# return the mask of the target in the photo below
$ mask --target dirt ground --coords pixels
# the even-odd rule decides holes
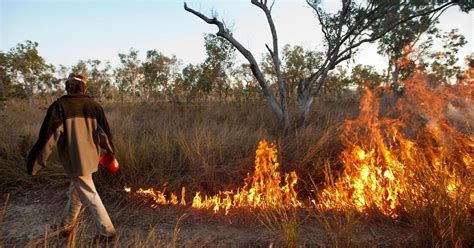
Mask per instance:
[[[263,225],[258,214],[249,210],[238,210],[231,212],[227,216],[220,213],[215,214],[205,210],[198,210],[187,207],[161,207],[153,209],[141,200],[131,195],[124,194],[122,199],[103,199],[119,234],[114,246],[127,247],[168,247],[174,244],[178,247],[284,247],[283,232],[275,229],[271,230]],[[67,201],[66,188],[55,187],[24,190],[16,189],[9,192],[3,192],[2,207],[3,219],[0,218],[0,247],[31,247],[42,246],[57,247],[65,246],[70,240],[55,235],[51,236],[49,226],[58,222],[61,212]],[[361,222],[353,226],[345,226],[338,223],[325,223],[316,217],[311,211],[301,210],[298,214],[298,247],[331,247],[335,245],[344,245],[370,247],[397,247],[411,242],[413,238],[402,223],[397,223],[389,221]],[[80,216],[75,243],[81,246],[92,246],[92,240],[95,234],[95,229],[85,210]],[[330,222],[337,222],[338,218],[326,218]],[[340,230],[342,226],[352,230]],[[330,229],[332,224],[337,228]]]

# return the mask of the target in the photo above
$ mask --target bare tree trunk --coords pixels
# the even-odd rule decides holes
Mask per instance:
[[[304,124],[308,123],[309,119],[309,115],[313,100],[313,98],[301,99],[298,97],[297,105],[298,109],[299,122],[303,124]]]
[[[278,57],[278,50],[276,32],[270,12],[271,8],[269,9],[266,4],[266,1],[260,1],[252,0],[251,3],[262,9],[265,13],[271,29],[272,29],[273,43],[273,51],[269,50],[275,62],[276,60],[275,67],[276,72],[280,77],[278,83],[280,95],[280,105],[277,101],[273,93],[270,89],[266,80],[253,54],[248,50],[228,32],[223,23],[215,18],[210,18],[195,10],[187,6],[186,1],[184,4],[184,9],[189,12],[195,15],[207,23],[210,24],[216,25],[219,29],[216,35],[225,39],[231,43],[248,61],[252,72],[260,86],[263,94],[283,128],[285,130],[289,128],[289,122],[287,105],[286,101],[284,83],[282,79],[279,67],[280,65]]]
[[[0,98],[5,98],[6,94],[5,92],[5,88],[3,79],[0,78]]]
[[[4,110],[5,104],[4,106],[4,102],[6,99],[6,94],[5,90],[6,92],[5,82],[0,77],[0,110]]]
[[[266,6],[266,1],[262,2],[260,1],[252,0],[253,4],[261,8],[264,12],[266,16],[271,30],[273,43],[273,50],[266,46],[268,50],[272,57],[273,62],[276,75],[280,98],[280,105],[282,112],[282,119],[281,121],[283,125],[285,130],[289,128],[290,124],[289,122],[288,105],[287,97],[286,92],[286,84],[283,79],[281,71],[281,62],[279,58],[278,39],[276,29],[271,15],[271,11],[272,5],[269,9],[267,5]]]
[[[131,82],[132,94],[132,103],[135,103],[135,81],[133,78]]]
[[[333,69],[336,63],[336,57],[334,56],[330,58],[327,58],[321,70],[313,74],[305,80],[301,80],[297,85],[297,93],[298,119],[301,124],[305,125],[308,123],[309,119],[310,110],[315,97],[318,95],[324,83],[329,71]]]

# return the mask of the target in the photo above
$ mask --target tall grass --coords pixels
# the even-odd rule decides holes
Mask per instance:
[[[299,229],[299,224],[297,218],[297,209],[292,209],[288,210],[283,208],[277,208],[273,209],[262,209],[256,213],[258,219],[265,227],[276,235],[281,240],[278,240],[282,247],[294,248],[298,247]]]
[[[113,135],[119,161],[123,167],[119,175],[111,176],[101,170],[95,177],[97,188],[106,199],[119,200],[124,184],[136,187],[164,187],[172,191],[179,192],[182,186],[187,186],[187,192],[201,191],[210,194],[240,186],[247,173],[252,171],[256,147],[259,140],[266,139],[277,144],[282,171],[287,172],[295,170],[299,177],[298,191],[303,198],[312,195],[324,185],[330,185],[338,178],[329,173],[342,170],[339,155],[342,147],[339,141],[339,126],[347,119],[358,115],[358,102],[352,99],[343,101],[318,101],[308,127],[293,126],[285,135],[280,132],[274,116],[265,103],[218,103],[174,105],[164,103],[148,105],[104,105]],[[27,154],[35,141],[49,102],[40,102],[29,109],[27,103],[11,101],[1,113],[0,144],[0,191],[2,195],[10,190],[23,189],[38,185],[66,184],[67,179],[64,175],[57,155],[53,154],[49,161],[49,166],[34,178],[26,175],[25,163]],[[472,189],[462,191],[454,202],[442,192],[443,185],[429,184],[425,195],[430,202],[420,209],[417,202],[405,202],[409,212],[402,221],[415,231],[417,237],[409,244],[417,246],[458,247],[464,246],[473,241],[472,206],[466,208]],[[315,218],[322,227],[331,246],[347,247],[360,245],[360,230],[364,228],[363,222],[368,220],[349,208],[346,212],[338,213],[315,212]],[[296,247],[300,236],[300,224],[295,212],[283,211],[264,211],[259,214],[260,221],[280,236],[284,246]],[[152,227],[144,240],[140,238],[117,241],[117,245],[125,243],[137,247],[175,247],[178,242],[179,228],[177,223],[170,242],[160,240]],[[69,241],[74,246],[88,245],[84,231],[89,227],[79,226],[73,239]],[[420,177],[429,175],[430,171],[419,171]],[[188,195],[188,203],[192,196]]]
[[[102,172],[98,174],[96,182],[99,188],[106,189],[103,185],[114,183],[118,186],[125,184],[144,187],[162,185],[166,183],[169,188],[177,190],[186,185],[190,190],[204,190],[210,193],[239,185],[246,174],[253,169],[254,153],[259,140],[266,139],[277,144],[284,171],[297,170],[302,176],[302,181],[306,182],[310,175],[321,176],[318,161],[320,157],[334,157],[339,149],[335,128],[341,124],[346,116],[357,110],[350,102],[345,106],[332,102],[321,102],[317,112],[313,114],[311,124],[306,127],[295,127],[286,134],[282,134],[273,114],[263,102],[254,104],[220,103],[177,105],[164,104],[144,105],[104,105],[105,110],[113,135],[119,161],[122,166],[121,174],[113,178]],[[42,176],[37,178],[27,177],[25,163],[27,154],[36,140],[42,120],[49,102],[41,102],[28,109],[27,103],[16,102],[7,104],[7,109],[0,113],[3,120],[0,132],[0,177],[0,186],[29,185],[35,184],[35,180],[60,179],[62,171],[60,163],[55,152],[49,160],[47,169],[41,172]]]

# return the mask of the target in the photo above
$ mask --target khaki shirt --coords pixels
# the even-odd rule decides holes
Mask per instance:
[[[91,98],[85,95],[65,95],[53,103],[49,108],[40,130],[39,137],[29,154],[27,164],[27,170],[30,175],[34,175],[42,168],[46,166],[46,161],[52,151],[53,147],[57,144],[60,158],[66,173],[69,176],[82,176],[91,174],[97,171],[101,147],[109,153],[114,153],[114,148],[110,131],[103,109],[100,105]]]

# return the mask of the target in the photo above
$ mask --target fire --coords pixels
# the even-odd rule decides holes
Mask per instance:
[[[211,209],[216,212],[222,209],[227,213],[232,208],[250,207],[251,208],[277,208],[282,206],[286,208],[302,206],[302,204],[298,199],[297,192],[294,190],[298,180],[297,174],[293,172],[284,175],[284,182],[282,186],[282,177],[278,170],[279,164],[277,161],[277,151],[274,145],[270,145],[264,140],[259,143],[256,153],[255,162],[255,169],[253,175],[248,174],[244,181],[244,186],[235,190],[220,192],[216,195],[210,196],[205,195],[201,196],[200,192],[197,192],[193,199],[192,207],[197,208]]]
[[[401,69],[408,68],[410,65],[414,60],[413,58],[415,50],[414,51],[413,46],[412,44],[408,44],[403,47],[403,55],[398,59],[397,64]]]
[[[469,131],[469,127],[464,132],[461,124],[456,127],[453,112],[467,111],[473,108],[472,87],[440,87],[430,90],[423,84],[428,80],[419,74],[405,84],[406,97],[398,101],[395,109],[384,110],[390,113],[390,117],[385,113],[380,113],[380,99],[372,92],[367,92],[361,102],[360,113],[358,119],[346,121],[341,139],[346,148],[341,155],[344,170],[337,181],[318,194],[318,200],[313,202],[317,208],[343,210],[351,207],[366,213],[371,210],[377,210],[387,216],[396,218],[401,210],[408,211],[406,206],[416,202],[418,207],[428,204],[431,199],[425,199],[435,189],[444,188],[444,193],[454,200],[465,192],[470,192],[470,205],[474,207],[474,197],[472,189],[472,161],[474,136]]]
[[[380,88],[377,92],[367,91],[361,101],[359,117],[354,120],[347,120],[342,127],[341,141],[345,148],[340,156],[343,167],[341,174],[334,179],[333,173],[328,164],[327,174],[329,179],[325,189],[316,193],[316,197],[305,204],[299,200],[296,188],[298,177],[295,171],[285,174],[280,173],[276,147],[264,140],[259,143],[255,156],[255,167],[252,174],[248,173],[240,188],[222,191],[212,195],[201,192],[194,192],[191,204],[191,208],[212,210],[216,213],[221,211],[226,214],[233,208],[251,208],[268,209],[304,207],[313,207],[324,210],[340,210],[355,209],[362,213],[377,211],[389,217],[398,218],[401,213],[408,213],[421,207],[454,202],[465,211],[474,207],[473,169],[474,139],[471,126],[474,121],[474,86],[471,81],[454,85],[439,86],[431,90],[426,84],[427,80],[422,74],[417,74],[405,83],[405,95],[393,104],[383,107],[380,99],[391,95]],[[180,195],[152,189],[140,189],[133,193],[152,200],[152,207],[163,205],[178,205],[187,206],[185,186]],[[131,192],[131,188],[127,187],[124,191]]]
[[[298,176],[294,171],[289,174],[280,175],[279,169],[279,164],[277,160],[277,150],[273,144],[269,145],[267,141],[264,140],[259,143],[255,158],[255,169],[252,175],[248,174],[244,181],[244,185],[234,190],[226,191],[221,191],[217,194],[213,195],[206,195],[196,191],[191,206],[193,208],[213,210],[215,213],[222,210],[227,214],[230,209],[247,207],[252,208],[281,208],[299,207],[303,205],[298,199],[297,193],[295,187],[298,181]],[[172,193],[167,199],[165,192],[152,189],[143,189],[139,188],[136,193],[154,201],[151,207],[157,207],[160,205],[177,205],[178,203],[176,195]],[[182,187],[180,205],[186,205],[185,196],[185,187]],[[125,191],[130,192],[130,188],[125,188]]]

